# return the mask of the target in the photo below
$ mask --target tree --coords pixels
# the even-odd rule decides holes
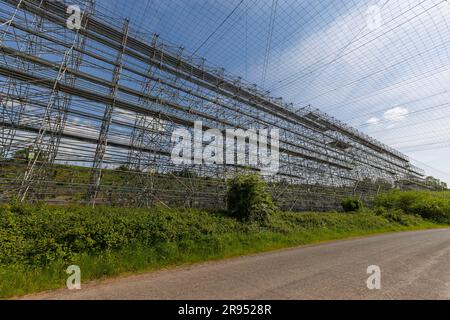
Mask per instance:
[[[14,154],[13,158],[14,160],[23,161],[27,161],[34,160],[37,155],[38,157],[37,161],[43,162],[48,160],[48,155],[43,151],[35,150],[33,153],[31,145],[27,147],[19,150],[17,150]]]
[[[425,179],[425,184],[429,187],[436,190],[440,190],[447,189],[447,184],[444,182],[432,176],[427,176]]]

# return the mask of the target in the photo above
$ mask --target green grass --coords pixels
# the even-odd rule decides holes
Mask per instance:
[[[313,243],[379,233],[434,228],[443,226],[414,215],[406,215],[401,213],[389,214],[385,211],[378,214],[368,210],[356,214],[334,213],[275,213],[267,221],[259,223],[243,222],[219,213],[210,213],[196,210],[156,208],[152,209],[92,208],[77,206],[70,207],[5,205],[0,208],[0,297],[6,298],[65,286],[67,275],[64,270],[71,264],[79,265],[82,273],[82,282],[133,273],[149,271],[179,265],[226,258]]]

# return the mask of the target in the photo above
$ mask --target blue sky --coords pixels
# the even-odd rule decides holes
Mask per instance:
[[[141,35],[151,37],[152,33],[159,34],[162,39],[175,46],[184,46],[187,51],[206,58],[207,64],[225,68],[228,72],[264,87],[274,96],[281,97],[299,107],[312,105],[399,150],[411,157],[412,162],[425,169],[427,173],[450,183],[450,125],[450,95],[448,87],[450,76],[450,3],[444,0],[337,0],[331,1],[299,0],[96,0],[97,6],[110,14],[115,23],[120,24],[122,18],[129,18]]]
[[[410,156],[414,162],[431,174],[450,183],[450,142],[449,136],[450,102],[448,88],[450,77],[450,3],[440,0],[400,0],[366,1],[338,0],[330,1],[268,0],[97,0],[97,4],[108,9],[115,15],[130,18],[142,33],[157,33],[162,38],[206,58],[208,64],[224,67],[228,71],[270,90],[272,95],[281,97],[299,107],[310,104],[355,127]],[[218,29],[217,28],[234,9],[233,15]],[[373,6],[377,6],[380,15],[374,16]],[[378,26],[372,21],[382,21]]]

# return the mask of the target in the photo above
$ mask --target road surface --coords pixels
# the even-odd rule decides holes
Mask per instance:
[[[215,262],[205,263],[94,283],[82,284],[81,290],[71,291],[65,289],[24,297],[28,299],[450,299],[450,229],[433,230],[388,234],[301,247]],[[368,290],[367,285],[367,268],[371,265],[378,265],[381,271],[381,290]]]

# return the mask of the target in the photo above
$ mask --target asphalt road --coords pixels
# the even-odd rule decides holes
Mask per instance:
[[[302,247],[220,261],[194,265],[94,283],[82,284],[81,290],[71,291],[64,289],[26,297],[28,299],[450,299],[450,229],[424,231],[389,234]],[[367,289],[367,268],[371,265],[378,265],[381,271],[381,290],[371,290]]]

